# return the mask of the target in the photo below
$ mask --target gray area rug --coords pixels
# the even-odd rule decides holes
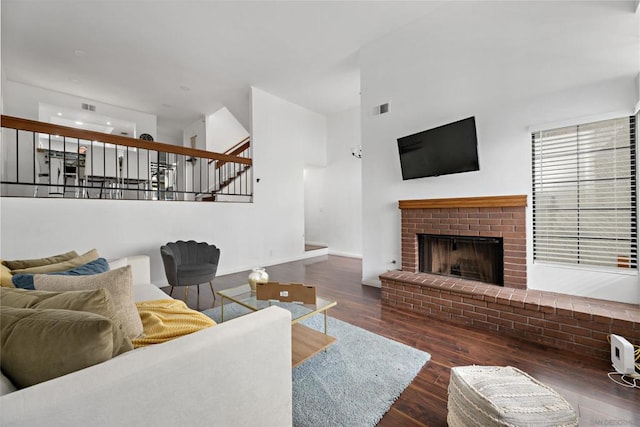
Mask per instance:
[[[328,334],[337,338],[336,342],[327,349],[293,369],[293,424],[297,427],[340,426],[350,427],[375,426],[430,358],[429,354],[336,319],[328,317]],[[249,313],[249,310],[236,304],[225,304],[225,320]],[[323,315],[316,315],[300,323],[320,331],[324,330]],[[218,322],[220,318],[220,307],[202,312]],[[301,308],[287,304],[282,306],[293,311]]]

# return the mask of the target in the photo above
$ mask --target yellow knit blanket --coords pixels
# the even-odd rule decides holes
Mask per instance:
[[[183,301],[172,299],[161,299],[163,300],[145,301],[136,303],[137,308],[143,324],[144,333],[141,337],[131,340],[135,348],[160,343],[216,325],[216,322],[204,314],[188,308]]]

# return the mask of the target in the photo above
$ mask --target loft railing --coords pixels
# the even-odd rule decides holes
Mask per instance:
[[[4,197],[38,197],[120,199],[137,200],[176,200],[191,201],[208,200],[197,196],[215,189],[233,197],[226,200],[241,201],[252,201],[251,160],[249,150],[242,150],[241,155],[217,153],[184,147],[73,128],[3,115],[1,119],[2,133],[0,141],[1,159],[0,180],[0,195]],[[242,169],[246,179],[226,184],[227,175],[214,172],[224,168]]]

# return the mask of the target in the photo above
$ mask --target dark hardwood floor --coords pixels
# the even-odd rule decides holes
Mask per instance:
[[[580,426],[640,426],[640,389],[625,388],[612,382],[606,375],[611,369],[608,363],[508,337],[469,329],[404,313],[394,308],[381,306],[379,289],[361,285],[361,260],[332,256],[323,256],[306,260],[266,267],[271,280],[283,282],[303,282],[316,285],[320,295],[337,300],[339,305],[328,312],[331,316],[427,352],[431,354],[431,359],[385,415],[378,426],[446,426],[447,392],[451,367],[466,365],[509,365],[517,367],[559,392],[573,405],[580,417]],[[232,287],[246,282],[249,271],[218,277],[215,283],[216,290]],[[210,307],[213,300],[208,286],[202,285],[200,310]],[[194,309],[196,304],[196,293],[194,288],[190,293],[189,304]],[[182,293],[173,294],[180,298]]]

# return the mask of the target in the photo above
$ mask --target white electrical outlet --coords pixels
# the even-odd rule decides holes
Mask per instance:
[[[613,366],[618,373],[626,375],[636,374],[634,356],[634,348],[632,344],[624,338],[617,335],[611,334],[611,359]]]

